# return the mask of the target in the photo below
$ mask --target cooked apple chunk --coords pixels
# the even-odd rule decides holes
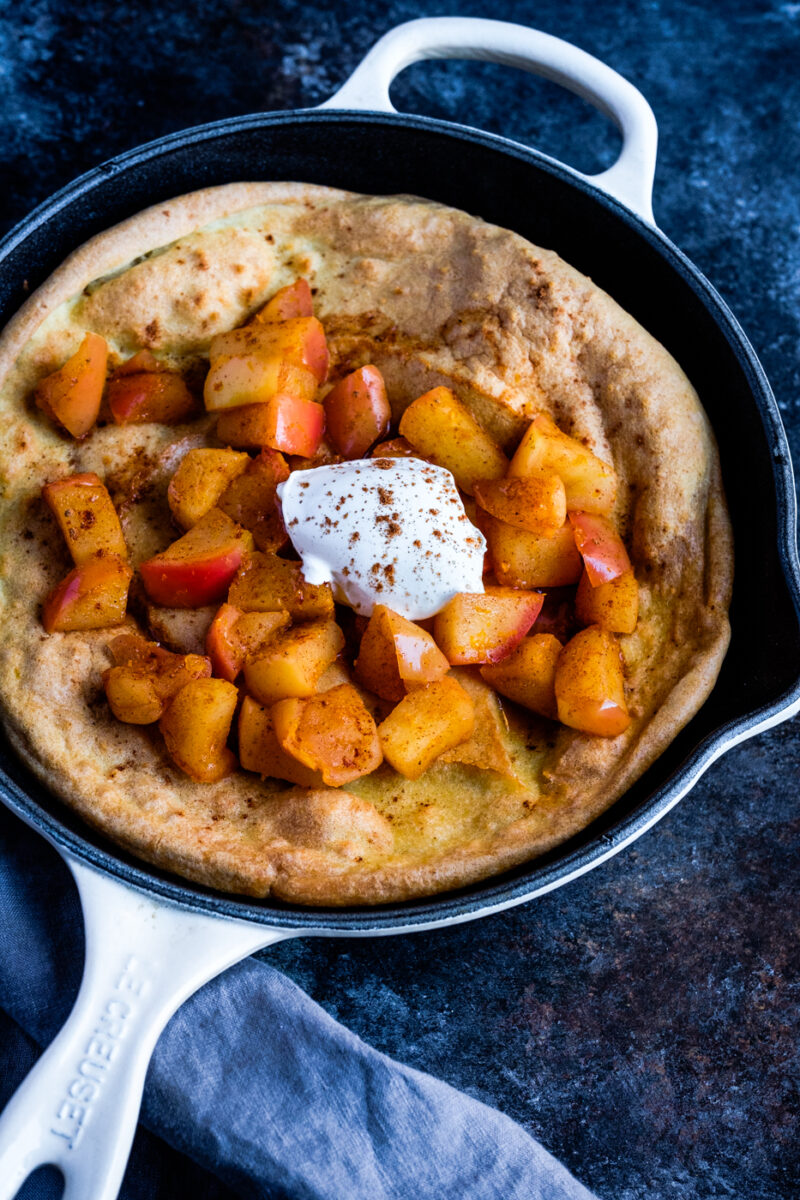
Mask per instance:
[[[336,449],[349,460],[365,456],[370,446],[389,431],[391,412],[382,375],[378,369],[371,365],[365,365],[340,380],[325,397],[324,404],[327,432]]]
[[[60,424],[75,438],[84,438],[98,419],[106,376],[108,346],[104,339],[95,333],[87,332],[78,349],[60,368],[43,379],[35,389],[36,404],[49,416]]]
[[[344,647],[344,636],[335,621],[323,619],[306,623],[286,632],[279,632],[271,639],[265,649],[244,664],[244,675],[247,689],[260,703],[268,705],[288,697],[307,697],[313,694],[320,678]]]
[[[401,700],[409,690],[442,677],[449,669],[449,662],[427,631],[384,605],[376,605],[362,637],[358,658],[355,665],[355,676],[364,687],[384,699],[391,701]]]
[[[474,704],[465,689],[450,675],[407,694],[378,727],[378,733],[383,754],[392,767],[408,779],[415,779],[422,775],[435,759],[471,736],[474,726]]]
[[[276,321],[282,321],[300,317],[311,317],[313,313],[313,301],[312,294],[308,281],[302,277],[278,290],[272,298],[252,319],[252,325]]]
[[[487,587],[484,593],[462,593],[454,597],[434,618],[434,638],[449,662],[454,665],[471,665],[499,662],[512,652],[534,623],[541,609],[544,599],[543,594],[504,587]]]
[[[437,387],[414,400],[405,411],[400,421],[399,431],[424,458],[451,471],[459,488],[472,496],[476,481],[502,478],[509,466],[506,456],[449,388]]]
[[[120,662],[103,674],[103,682],[109,704],[116,718],[124,722],[136,724],[151,724],[162,716],[169,701],[190,681],[210,677],[212,666],[207,657],[196,655],[174,655],[152,643],[144,643],[143,647],[134,652],[133,660]]]
[[[264,403],[249,403],[220,412],[216,432],[218,439],[229,446],[245,449],[262,449],[267,447],[302,457],[313,457],[319,454],[323,446],[322,437],[324,429],[324,408],[312,400],[294,395],[279,395]],[[335,461],[337,456],[333,455],[329,461]],[[315,462],[306,465],[320,465]]]
[[[154,367],[135,372],[129,369],[129,363],[117,370],[109,381],[107,392],[108,405],[115,424],[121,425],[151,423],[174,424],[186,420],[198,410],[198,402],[179,373],[164,368],[157,363]]]
[[[177,523],[184,529],[190,529],[215,505],[233,480],[244,472],[251,460],[247,454],[227,449],[193,448],[185,455],[169,483],[167,497],[170,509]]]
[[[211,675],[211,664],[209,658],[192,653],[174,653],[136,633],[123,633],[116,637],[109,647],[116,665],[130,665],[146,668],[160,677],[159,687],[164,696],[170,697],[190,679]]]
[[[218,440],[227,446],[239,449],[260,449],[268,445],[275,424],[269,419],[268,405],[261,403],[254,403],[239,406],[221,411],[217,421],[216,434]]]
[[[481,674],[485,681],[500,694],[541,715],[553,719],[558,717],[555,693],[555,679],[556,665],[562,649],[562,643],[552,634],[535,634],[523,639],[512,653],[499,664],[481,667]]]
[[[639,604],[639,589],[633,571],[628,570],[607,582],[592,586],[587,571],[582,575],[576,594],[575,609],[578,620],[587,625],[596,624],[609,632],[628,634],[633,633],[637,627]]]
[[[74,562],[79,565],[98,555],[113,555],[127,560],[128,554],[119,518],[104,483],[93,473],[81,473],[48,483],[42,490],[43,497],[56,518]]]
[[[314,316],[288,319],[277,322],[260,322],[216,336],[211,343],[209,355],[212,364],[221,358],[255,354],[270,359],[279,358],[296,367],[302,368],[313,373],[318,383],[324,382],[327,375],[329,357],[324,330],[320,322]]]
[[[495,575],[500,584],[517,588],[550,587],[566,586],[578,582],[582,569],[582,561],[576,546],[572,528],[567,521],[556,534],[549,537],[514,527],[494,517],[488,517],[483,526]]]
[[[157,692],[154,674],[146,669],[130,666],[115,666],[104,673],[103,682],[108,702],[114,717],[124,723],[142,725],[155,723],[163,715],[165,704]]]
[[[255,545],[262,551],[275,551],[281,549],[288,541],[276,489],[278,484],[289,478],[289,468],[282,454],[274,449],[266,448],[253,460],[248,459],[244,472],[235,477],[219,498],[218,506],[236,522],[252,532]]]
[[[356,689],[351,684],[343,684],[307,699],[285,699],[272,706],[272,717],[275,733],[282,749],[311,770],[319,772],[324,783],[329,786],[340,786],[370,773],[380,765],[383,757],[375,723]]]
[[[569,514],[569,520],[573,530],[576,545],[583,559],[585,571],[593,587],[606,583],[631,570],[631,565],[625,546],[611,522],[605,517],[585,512],[576,511]]]
[[[44,602],[42,617],[42,623],[47,633],[97,629],[121,624],[125,619],[129,586],[134,573],[130,566],[120,558],[112,555],[102,555],[88,560],[75,568],[53,589]]]
[[[253,548],[252,535],[237,525],[217,508],[212,508],[183,536],[158,555],[140,565],[140,571],[147,594],[155,603],[172,607],[201,607],[222,600],[245,556]]]
[[[508,476],[535,476],[545,472],[553,472],[559,475],[565,485],[567,509],[598,513],[608,513],[613,507],[616,496],[616,474],[612,465],[603,461],[577,440],[562,432],[549,416],[540,413],[531,423],[511,461]]]
[[[267,406],[266,427],[268,445],[286,454],[304,457],[314,457],[319,451],[325,424],[325,415],[323,406],[313,401],[287,395],[273,397]]]
[[[279,397],[285,397],[301,402],[312,402],[318,386],[317,376],[310,370],[293,364],[282,357],[268,358],[258,353],[219,357],[212,364],[204,384],[204,401],[209,412],[267,402]]]
[[[563,724],[586,733],[610,737],[617,736],[628,728],[630,721],[625,699],[623,665],[619,646],[613,634],[594,625],[577,633],[563,649],[556,665],[555,689],[559,719]]]
[[[176,694],[160,721],[159,726],[164,737],[168,753],[178,767],[192,779],[206,783],[216,782],[233,772],[236,766],[236,758],[226,744],[238,698],[236,686],[226,681],[212,678],[202,678],[190,681]]]
[[[474,491],[475,499],[482,509],[506,523],[531,532],[546,536],[553,536],[562,528],[567,517],[566,495],[563,483],[558,475],[551,473],[541,475],[476,481]]]
[[[238,748],[240,764],[246,770],[268,777],[286,781],[307,788],[318,788],[324,785],[319,771],[313,771],[283,749],[275,733],[271,709],[261,705],[249,696],[244,696],[240,712],[238,726]]]
[[[246,613],[227,603],[221,606],[210,626],[206,639],[206,649],[212,663],[214,674],[231,682],[235,680],[248,657],[254,657],[274,634],[288,626],[290,618],[288,612]]]
[[[305,580],[299,563],[281,558],[271,553],[254,552],[248,556],[231,584],[228,601],[245,612],[288,611],[294,621],[334,616],[334,604],[330,584],[312,585]]]

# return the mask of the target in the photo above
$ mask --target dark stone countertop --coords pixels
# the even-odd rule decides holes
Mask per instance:
[[[501,916],[429,934],[371,941],[302,941],[273,948],[268,956],[331,1012],[381,1050],[446,1079],[518,1119],[606,1200],[698,1200],[728,1196],[780,1200],[797,1194],[798,787],[800,782],[800,730],[794,721],[742,745],[718,762],[684,801],[630,849],[567,887]],[[795,453],[800,449],[798,338],[800,331],[800,5],[776,0],[635,0],[435,5],[392,1],[378,11],[358,1],[320,11],[285,1],[262,7],[249,0],[162,1],[157,7],[89,0],[79,8],[50,0],[33,0],[10,11],[0,32],[2,211],[4,229],[81,171],[144,140],[203,121],[253,111],[314,105],[336,89],[380,33],[411,17],[452,13],[514,19],[570,40],[612,65],[641,88],[655,110],[662,135],[654,201],[658,223],[719,288],[748,332],[773,384]],[[604,118],[558,87],[496,66],[435,63],[409,68],[392,91],[399,108],[478,125],[532,144],[584,170],[599,170],[613,159],[617,138]],[[135,1195],[167,1200],[187,1174],[165,1148],[163,1168],[136,1184]],[[753,580],[753,620],[759,620],[758,581]]]

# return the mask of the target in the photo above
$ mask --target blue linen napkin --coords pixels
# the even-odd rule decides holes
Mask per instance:
[[[567,1170],[512,1120],[438,1080],[396,1062],[371,1048],[332,1018],[281,973],[251,957],[205,985],[172,1018],[158,1042],[146,1083],[140,1124],[157,1137],[139,1133],[121,1194],[124,1200],[153,1200],[189,1193],[196,1200],[231,1200],[233,1196],[296,1200],[595,1200]],[[83,957],[82,921],[77,893],[66,868],[50,845],[0,806],[0,1099],[5,1100],[64,1021],[78,987]],[[44,1200],[59,1194],[43,1175],[23,1188],[24,1200]]]

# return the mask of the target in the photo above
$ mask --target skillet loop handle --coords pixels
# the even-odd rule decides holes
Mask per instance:
[[[657,124],[647,100],[632,84],[603,62],[565,41],[534,29],[512,23],[476,18],[444,17],[416,19],[396,27],[376,43],[340,90],[320,107],[395,113],[388,91],[396,75],[414,62],[432,58],[484,60],[513,66],[557,82],[593,104],[618,126],[624,142],[619,157],[611,168],[594,176],[579,175],[624,204],[653,225],[652,192],[657,150]]]
[[[65,1178],[64,1200],[116,1200],[135,1132],[148,1063],[159,1035],[178,1006],[211,977],[260,948],[293,934],[196,913],[175,907],[135,891],[65,855],[78,885],[86,924],[86,959],[80,992],[68,1020],[11,1099],[0,1119],[0,1200],[11,1200],[31,1172],[44,1165],[58,1166]]]

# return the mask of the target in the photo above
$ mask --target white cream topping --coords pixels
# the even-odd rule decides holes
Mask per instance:
[[[451,472],[412,457],[359,460],[294,472],[277,488],[288,534],[302,561],[303,574],[310,584],[331,583],[335,598],[368,617],[376,604],[383,604],[411,620],[431,617],[459,592],[483,592],[484,537],[468,519]]]

